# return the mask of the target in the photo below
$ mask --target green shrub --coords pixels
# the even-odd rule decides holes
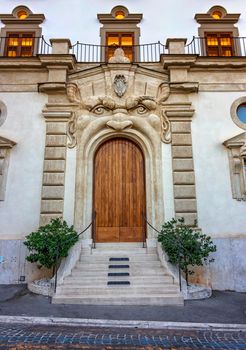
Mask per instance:
[[[188,276],[194,273],[192,267],[197,266],[202,266],[208,259],[209,254],[216,251],[216,246],[212,243],[211,237],[207,236],[201,232],[184,224],[184,218],[182,218],[177,220],[173,219],[165,223],[162,227],[161,233],[158,236],[158,240],[161,244],[163,249],[167,254],[169,258],[169,262],[179,267],[185,274],[186,281],[188,286]],[[213,262],[215,259],[209,259],[209,262]]]
[[[60,219],[52,219],[50,223],[44,226],[41,226],[37,231],[33,232],[27,236],[24,243],[27,247],[31,254],[26,257],[26,260],[32,263],[37,263],[39,267],[53,268],[53,273],[56,263],[56,261],[60,261],[62,258],[67,257],[69,249],[78,241],[78,236],[72,225],[70,228],[66,222]]]

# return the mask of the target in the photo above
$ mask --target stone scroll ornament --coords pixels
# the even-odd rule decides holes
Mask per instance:
[[[242,159],[246,159],[246,141],[244,144],[240,149],[240,158]]]
[[[113,82],[114,90],[115,92],[118,97],[122,97],[126,91],[127,85],[126,79],[124,75],[116,75],[114,79],[114,84]]]
[[[162,129],[161,135],[161,139],[165,144],[171,143],[172,139],[171,134],[171,125],[169,119],[168,119],[164,110],[162,110],[161,113],[161,131]]]
[[[77,112],[73,112],[72,117],[68,124],[67,131],[68,141],[68,145],[67,143],[68,148],[74,148],[76,145],[76,138],[75,136],[76,128]],[[77,105],[79,108],[81,105],[81,99],[80,92],[76,84],[72,83],[68,83],[67,86],[67,95],[70,102]]]
[[[73,114],[72,118],[69,122],[68,124],[67,131],[68,140],[69,140],[67,144],[68,148],[73,148],[75,147],[77,142],[76,140],[75,131],[76,133],[76,128],[77,112],[73,112]]]
[[[160,113],[161,123],[161,138],[162,142],[167,143],[165,144],[171,143],[172,139],[171,128],[171,124],[166,114],[164,109],[161,109]],[[170,89],[169,84],[165,82],[166,83],[162,83],[159,87],[158,96],[157,102],[159,106],[164,106],[164,102],[166,101],[170,94]]]

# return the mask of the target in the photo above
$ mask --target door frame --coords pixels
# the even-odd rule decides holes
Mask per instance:
[[[97,127],[82,129],[78,131],[77,138],[76,172],[75,185],[75,195],[74,226],[76,230],[80,231],[90,223],[92,218],[93,202],[93,161],[95,152],[101,143],[113,137],[124,137],[128,138],[139,145],[143,151],[145,163],[146,199],[146,216],[148,220],[155,227],[160,227],[163,223],[165,218],[164,213],[163,172],[163,164],[162,145],[159,133],[149,125],[148,121],[143,120],[138,129],[130,128],[116,133],[105,125],[105,120],[97,120],[91,124],[97,123]],[[147,247],[156,246],[157,242],[157,233],[147,225],[146,234],[146,241]],[[91,229],[84,233],[81,239],[84,247],[91,247],[93,231]]]
[[[93,160],[93,192],[92,194],[93,198],[92,203],[92,208],[93,214],[95,211],[95,160],[98,152],[101,146],[107,142],[114,140],[121,139],[126,139],[130,142],[134,144],[140,151],[142,155],[143,161],[143,166],[144,170],[143,173],[144,193],[144,214],[146,218],[147,207],[147,203],[146,182],[146,171],[145,156],[141,146],[140,147],[139,143],[132,139],[123,135],[115,135],[111,137],[103,140],[97,147],[94,153]],[[147,242],[146,241],[147,235],[147,224],[145,220],[144,221],[143,226],[144,232],[143,239],[143,243]],[[94,239],[96,243],[96,224],[97,223],[93,222],[93,231],[95,235]]]

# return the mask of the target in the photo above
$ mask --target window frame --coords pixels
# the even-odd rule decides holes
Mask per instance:
[[[225,31],[227,32],[219,31],[215,31],[217,32],[211,31],[204,32],[205,39],[206,53],[208,57],[231,57],[235,56],[235,50],[233,37],[233,33],[231,32]],[[210,45],[208,45],[208,37],[211,36],[216,36],[216,37],[218,41],[218,45],[214,46]],[[226,36],[229,37],[231,41],[231,45],[229,46],[225,46],[221,45],[221,39],[224,37],[222,36]],[[213,48],[213,47],[218,49],[218,55],[210,55],[209,53],[209,49]],[[231,55],[229,56],[223,55],[223,49],[226,48],[230,48],[231,52]]]
[[[8,31],[6,34],[6,40],[4,50],[4,56],[10,58],[19,58],[32,57],[34,56],[35,42],[35,32],[23,31]],[[31,48],[31,54],[28,56],[22,56],[21,53],[23,47],[21,44],[21,39],[23,39],[23,35],[30,35],[30,36],[26,38],[30,38],[33,39],[32,45],[30,46]],[[8,56],[9,47],[11,47],[12,46],[8,45],[9,40],[11,37],[11,35],[18,35],[18,39],[17,54],[16,56]]]
[[[130,49],[131,47],[132,59],[129,60],[132,62],[133,62],[135,57],[134,56],[134,51],[135,37],[134,32],[130,32],[116,31],[113,32],[109,31],[110,32],[106,32],[106,39],[105,54],[105,58],[107,63],[111,56],[109,58],[109,54],[110,48],[122,48],[124,51],[124,47]],[[121,42],[122,36],[131,36],[132,40],[132,45],[130,46],[125,45],[121,45]],[[108,45],[108,40],[109,36],[117,36],[119,39],[119,45]],[[126,57],[128,57],[126,52],[124,52]]]

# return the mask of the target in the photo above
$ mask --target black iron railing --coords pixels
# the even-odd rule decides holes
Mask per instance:
[[[224,37],[215,38],[215,40],[209,41],[209,37],[193,37],[192,41],[186,45],[185,50],[185,54],[192,54],[209,57],[235,57],[246,56],[246,37],[228,37],[222,38]]]
[[[149,222],[143,212],[142,215],[142,216],[148,226],[152,229],[159,234],[161,234],[161,231],[158,230]],[[182,286],[181,275],[180,260],[178,262],[178,268],[179,282],[179,286],[181,292],[182,290]],[[179,243],[179,251],[181,251],[181,247]],[[180,257],[180,252],[179,254],[179,259]]]
[[[54,284],[54,293],[56,292],[57,286],[58,269],[61,261],[60,262],[59,255],[60,257],[60,252],[62,249],[62,247],[58,244],[56,248],[56,260],[54,270],[55,283]],[[93,212],[92,215],[92,220],[91,222],[84,230],[77,234],[78,239],[82,234],[84,234],[91,226],[92,228],[92,232],[93,248],[96,248],[95,243],[95,229],[96,225],[95,224],[96,216],[96,212]],[[68,242],[75,239],[73,237],[69,239],[65,242]]]
[[[18,58],[22,57],[23,58],[36,56],[40,54],[51,54],[52,50],[52,46],[45,40],[43,36],[39,37],[29,37],[0,37],[0,56],[4,56],[10,58]]]
[[[90,44],[86,44],[78,42],[72,46],[70,53],[74,54],[78,62],[97,63],[101,63],[108,62],[109,58],[113,56],[114,52],[117,48],[123,49],[125,55],[129,58],[131,62],[142,62],[140,63],[149,62],[160,62],[160,55],[166,53],[165,46],[159,42],[147,44],[130,46],[119,46],[115,45],[111,46],[107,46]]]
[[[78,62],[85,63],[103,63],[110,62],[110,58],[114,55],[115,50],[119,48],[123,49],[125,56],[129,58],[130,62],[139,63],[146,63],[159,62],[162,54],[169,54],[169,53],[165,46],[159,42],[154,43],[130,46],[119,46],[115,45],[111,46],[106,46],[90,44],[85,44],[77,41],[70,49],[70,54],[73,54]],[[246,57],[246,37],[230,37],[226,36],[210,41],[208,37],[194,37],[185,47],[185,54],[193,55],[197,55],[205,57]],[[52,46],[47,42],[43,36],[39,37],[31,37],[19,37],[15,38],[5,37],[0,37],[0,57],[17,58],[24,58],[42,55],[52,54]]]

